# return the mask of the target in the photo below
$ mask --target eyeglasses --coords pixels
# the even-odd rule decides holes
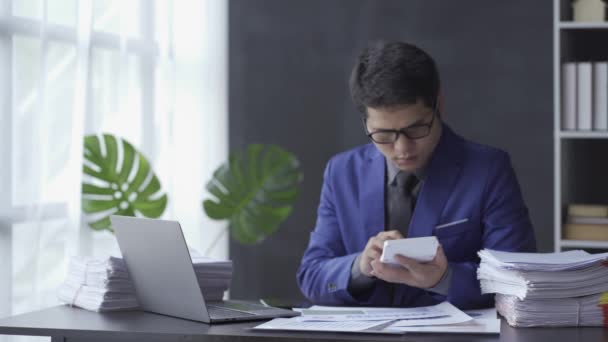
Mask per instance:
[[[429,135],[437,113],[436,104],[432,114],[432,118],[430,122],[426,123],[415,124],[398,130],[380,129],[370,133],[367,128],[366,119],[363,119],[364,126],[366,134],[373,142],[380,144],[392,144],[398,140],[400,134],[404,135],[409,139],[414,140],[423,138]]]

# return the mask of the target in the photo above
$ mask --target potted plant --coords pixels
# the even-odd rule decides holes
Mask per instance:
[[[111,227],[109,216],[113,214],[131,216],[137,215],[155,219],[162,215],[167,205],[168,197],[161,190],[161,184],[144,155],[138,151],[127,141],[110,134],[101,135],[87,135],[84,139],[84,162],[83,167],[84,179],[82,185],[82,209],[88,224],[92,229],[113,231]]]
[[[208,217],[218,220],[228,220],[231,236],[237,241],[244,244],[253,244],[258,243],[276,231],[280,225],[290,214],[299,193],[299,186],[303,178],[298,159],[291,153],[276,145],[251,144],[242,152],[232,152],[227,161],[216,169],[211,180],[207,183],[206,188],[214,198],[203,200],[203,208]],[[224,231],[211,243],[208,251],[212,250]]]

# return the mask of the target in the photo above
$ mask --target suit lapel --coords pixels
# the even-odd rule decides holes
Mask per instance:
[[[429,164],[423,185],[419,192],[411,222],[408,237],[415,237],[428,236],[432,235],[434,227],[438,225],[441,214],[446,203],[458,178],[462,167],[459,161],[461,156],[462,140],[457,136],[445,125],[443,125],[442,135]]]
[[[384,193],[385,189],[385,158],[373,145],[369,145],[366,160],[363,162],[368,164],[361,169],[361,175],[359,178],[359,189],[361,189],[359,200],[359,208],[362,216],[362,220],[367,237],[374,236],[385,229],[385,210],[384,205],[385,197]]]

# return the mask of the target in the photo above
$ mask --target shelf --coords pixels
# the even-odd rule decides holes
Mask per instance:
[[[573,139],[608,139],[608,131],[561,131],[557,134],[560,138]]]
[[[561,21],[563,22],[559,22],[558,26],[560,29],[569,30],[584,29],[582,30],[593,29],[608,29],[608,23],[606,22],[567,22]]]
[[[604,249],[608,249],[608,241],[595,241],[575,240],[561,240],[561,247],[576,248],[591,248]]]
[[[568,62],[590,62],[607,61],[608,55],[608,21],[581,22],[573,21],[574,11],[571,0],[553,0],[553,105],[553,152],[554,156],[553,171],[553,219],[555,223],[553,233],[555,252],[567,249],[585,249],[608,250],[608,241],[593,241],[564,239],[562,228],[564,206],[570,203],[605,203],[608,190],[608,182],[603,181],[608,173],[608,159],[597,157],[604,155],[608,145],[608,130],[562,130],[562,83],[562,64]]]

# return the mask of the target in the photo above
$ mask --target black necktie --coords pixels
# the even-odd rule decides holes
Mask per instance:
[[[387,197],[388,203],[387,209],[388,221],[387,230],[397,230],[401,232],[404,237],[407,237],[409,228],[409,224],[412,216],[415,202],[413,191],[418,182],[418,178],[413,173],[409,174],[401,171],[396,175],[395,181],[389,187],[389,192]]]

